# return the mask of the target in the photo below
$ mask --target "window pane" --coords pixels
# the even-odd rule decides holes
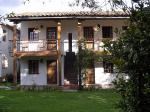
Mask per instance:
[[[83,31],[84,33],[84,38],[89,41],[93,41],[94,39],[94,32],[93,27],[84,27]]]
[[[39,32],[34,29],[36,28],[29,28],[28,31],[28,39],[31,41],[35,41],[39,40]]]
[[[102,34],[103,38],[113,38],[113,31],[111,26],[103,26],[102,29]]]
[[[39,60],[29,60],[28,64],[29,74],[38,74],[39,72]]]
[[[47,39],[57,39],[57,28],[55,27],[51,27],[47,28]]]

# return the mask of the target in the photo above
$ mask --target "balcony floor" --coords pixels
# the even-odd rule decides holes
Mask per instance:
[[[48,57],[46,56],[57,57],[58,56],[58,52],[56,50],[54,51],[44,50],[46,51],[18,51],[16,52],[16,56],[17,58],[28,57],[32,57],[30,56],[34,57],[32,56],[39,57],[37,56],[42,57]]]

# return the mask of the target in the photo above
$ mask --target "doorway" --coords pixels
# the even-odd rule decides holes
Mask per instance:
[[[49,60],[51,61],[47,61],[47,84],[57,84],[57,61],[55,60]]]

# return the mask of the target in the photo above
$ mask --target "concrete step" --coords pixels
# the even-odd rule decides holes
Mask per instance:
[[[64,85],[62,89],[65,90],[78,90],[79,88],[80,87],[76,84],[71,84],[67,85]]]

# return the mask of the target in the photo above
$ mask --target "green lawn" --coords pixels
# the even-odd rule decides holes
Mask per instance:
[[[114,105],[118,102],[119,98],[118,94],[117,94],[112,90],[106,90],[92,91],[72,92],[55,92],[57,91],[49,92],[34,92],[20,91],[0,90],[0,112],[4,112],[2,111],[2,108],[7,108],[7,111],[4,111],[5,112],[117,112],[116,105]]]

